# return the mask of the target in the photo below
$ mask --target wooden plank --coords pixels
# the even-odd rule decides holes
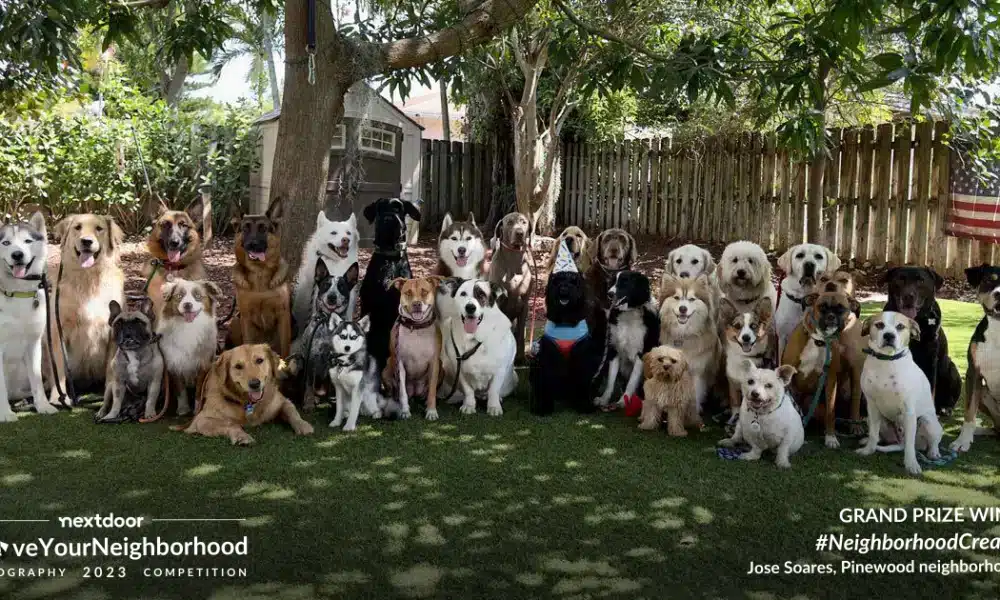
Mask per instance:
[[[419,198],[422,202],[420,207],[421,213],[421,220],[420,224],[421,230],[425,227],[428,219],[432,194],[432,140],[421,140],[421,185]]]
[[[838,216],[838,202],[829,203],[829,200],[838,198],[839,176],[840,147],[843,128],[834,128],[827,131],[828,143],[828,156],[824,176],[823,193],[824,197],[823,208],[823,224],[821,228],[823,239],[821,243],[836,252]]]
[[[738,227],[740,232],[739,238],[756,241],[757,235],[751,226],[754,214],[751,210],[750,199],[752,168],[752,137],[749,133],[745,133],[741,136],[740,143],[741,148],[740,155],[740,168],[739,201],[740,207]]]
[[[914,248],[910,258],[918,264],[929,264],[928,249],[928,241],[930,234],[930,200],[931,188],[933,140],[934,124],[930,120],[916,125],[916,175],[915,179],[916,191],[915,230],[909,235]]]
[[[462,166],[460,186],[460,193],[462,200],[463,213],[475,212],[479,207],[474,204],[471,191],[472,183],[472,157],[470,144],[460,144],[459,146],[462,158]]]
[[[890,263],[898,265],[905,264],[907,258],[906,249],[906,238],[909,219],[908,211],[911,147],[911,128],[907,123],[897,126],[896,131],[893,160],[895,173],[892,206],[893,212],[894,236],[890,250]]]
[[[862,264],[868,259],[869,231],[871,217],[870,213],[872,196],[874,141],[874,129],[870,126],[865,126],[860,135],[858,205],[856,221],[856,244],[855,255],[857,262]]]
[[[944,232],[944,228],[948,206],[950,181],[950,172],[949,149],[943,142],[949,128],[947,122],[939,121],[934,124],[934,139],[932,147],[933,173],[929,211],[930,215],[929,231],[929,262],[939,273],[944,274],[950,271],[952,265],[955,261],[954,247],[949,241]]]
[[[574,210],[579,191],[578,185],[576,183],[576,178],[579,168],[578,158],[579,142],[567,142],[564,147],[563,156],[563,174],[565,181],[563,192],[564,204],[566,210],[563,222],[563,227],[573,222]]]
[[[699,201],[702,207],[700,212],[699,221],[693,234],[696,239],[709,239],[711,231],[711,220],[714,213],[713,195],[715,175],[715,155],[710,146],[706,145],[702,158],[704,166],[704,172],[701,180],[700,199]]]
[[[602,192],[601,213],[599,222],[598,231],[606,229],[612,226],[613,221],[611,215],[613,204],[613,194],[614,178],[611,169],[616,154],[614,145],[604,144],[602,151],[602,161],[600,177]]]
[[[632,140],[632,145],[629,164],[629,179],[628,226],[630,232],[638,233],[640,230],[640,218],[639,205],[640,203],[638,179],[639,181],[639,158],[641,153],[642,145],[641,140]]]
[[[661,158],[661,181],[660,186],[661,224],[664,235],[671,235],[673,225],[673,221],[671,217],[672,201],[672,188],[674,176],[673,170],[675,149],[674,150],[672,138],[666,138],[661,145],[661,152],[663,155]],[[666,144],[666,150],[662,147]]]
[[[622,176],[622,163],[624,160],[626,151],[624,142],[621,142],[615,146],[613,158],[611,162],[609,175],[613,178],[612,199],[610,206],[610,227],[621,227],[621,187],[623,179]]]
[[[762,225],[762,246],[766,251],[775,248],[774,236],[775,180],[776,157],[775,152],[775,138],[773,134],[766,134],[763,139],[764,145],[763,149],[761,205],[763,218]]]
[[[842,252],[840,256],[843,261],[849,261],[854,255],[854,242],[856,209],[858,204],[858,178],[860,146],[859,141],[860,133],[858,129],[853,128],[844,131],[845,141],[841,184],[840,188],[843,215],[840,247]]]
[[[869,249],[869,259],[875,265],[884,265],[886,258],[889,215],[889,201],[891,193],[891,159],[893,128],[891,123],[878,125],[876,134],[874,159],[875,171],[873,187],[873,219]]]
[[[650,196],[649,189],[651,182],[649,172],[650,156],[652,143],[650,139],[644,139],[640,141],[639,159],[638,163],[639,171],[638,193],[639,203],[639,208],[641,212],[641,230],[643,234],[647,234],[651,233],[650,227],[651,223],[650,214]]]
[[[588,184],[589,171],[588,166],[589,154],[592,146],[589,144],[582,144],[579,153],[577,185],[578,187],[578,194],[574,214],[574,219],[570,224],[582,227],[585,225],[585,220],[586,208],[589,195]]]
[[[449,168],[449,144],[443,141],[435,141],[435,150],[438,155],[438,176],[436,206],[437,213],[435,217],[435,221],[441,220],[450,209],[448,202],[450,189]]]
[[[659,173],[659,154],[661,142],[660,138],[656,137],[651,139],[649,145],[649,153],[647,161],[647,174],[648,184],[646,220],[647,232],[654,235],[659,234],[659,210],[658,195]]]
[[[778,192],[776,204],[776,214],[778,225],[775,237],[775,250],[780,253],[787,249],[789,237],[789,213],[788,200],[791,182],[790,159],[785,151],[778,151],[776,158],[776,163],[778,187]]]
[[[461,191],[462,155],[462,143],[455,141],[450,143],[449,196],[449,205],[453,215],[461,215],[460,219],[465,219],[468,213],[467,209],[467,205],[463,205]]]
[[[805,212],[808,186],[808,180],[809,164],[804,162],[798,161],[795,167],[795,188],[793,210],[793,215],[791,229],[791,245],[802,243],[804,240]]]
[[[588,198],[585,225],[581,226],[589,229],[595,227],[596,219],[600,198],[598,186],[599,162],[601,158],[600,150],[601,146],[597,145],[592,147],[588,159]]]
[[[751,157],[749,194],[748,203],[750,220],[749,224],[755,242],[766,249],[763,226],[765,205],[762,199],[763,179],[763,136],[759,133],[754,133],[751,138],[750,159]]]

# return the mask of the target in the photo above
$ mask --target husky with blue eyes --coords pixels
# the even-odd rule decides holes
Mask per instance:
[[[375,419],[381,418],[385,402],[380,402],[379,388],[380,382],[379,371],[376,360],[368,351],[366,340],[369,327],[369,319],[368,315],[356,321],[342,319],[337,313],[332,313],[327,326],[330,331],[328,354],[325,361],[329,368],[330,379],[336,391],[336,405],[335,416],[329,427],[340,427],[343,423],[343,431],[355,431],[358,417],[363,406],[366,414]],[[345,424],[345,410],[347,411]]]

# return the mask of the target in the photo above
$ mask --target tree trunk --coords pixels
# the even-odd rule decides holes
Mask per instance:
[[[439,82],[440,89],[441,111],[441,115],[443,130],[443,140],[450,143],[451,139],[450,124],[450,120],[448,103],[447,82],[442,78]]]
[[[274,111],[280,109],[280,96],[274,58],[273,46],[271,36],[271,31],[270,17],[266,11],[262,11],[261,14],[265,55],[268,71],[273,107]]]
[[[817,96],[813,98],[813,107],[819,115],[820,148],[815,148],[809,174],[810,178],[807,199],[807,242],[833,247],[832,240],[825,240],[825,229],[823,221],[824,185],[825,172],[828,159],[826,143],[826,122],[825,113],[827,105],[827,82],[832,66],[829,61],[824,60],[820,63],[817,75]]]
[[[166,103],[171,106],[176,105],[179,100],[189,69],[189,62],[186,56],[179,59],[164,90]]]

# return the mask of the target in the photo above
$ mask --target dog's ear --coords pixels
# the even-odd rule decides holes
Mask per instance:
[[[756,316],[762,321],[767,321],[772,318],[774,310],[770,299],[765,296],[763,296],[754,303],[753,310]]]
[[[337,329],[341,324],[343,320],[336,312],[332,312],[327,322],[327,326],[328,330],[333,331]]]
[[[355,262],[344,272],[344,277],[349,283],[353,287],[357,284],[360,278],[359,268],[359,264]]]
[[[654,368],[656,360],[655,353],[653,352],[647,352],[642,360],[643,366],[643,375],[644,379],[652,379],[654,376]]]
[[[396,278],[389,282],[389,288],[394,288],[397,290],[401,290],[402,286],[408,280],[405,278]]]
[[[833,251],[828,248],[824,247],[827,259],[827,271],[832,272],[838,270],[842,264],[840,259]]]
[[[271,371],[271,376],[275,378],[284,370],[284,360],[269,346],[265,346],[268,361]]]
[[[794,376],[797,372],[797,370],[794,366],[788,365],[782,365],[776,370],[776,374],[778,377],[786,386],[790,384]]]
[[[29,226],[38,231],[41,235],[43,239],[46,237],[46,228],[44,216],[41,211],[35,211],[31,216],[28,221]]]
[[[459,287],[463,284],[465,280],[459,277],[448,277],[440,281],[438,289],[451,296],[454,297]]]
[[[363,215],[370,224],[373,223],[377,215],[377,206],[379,201],[377,200],[367,205],[363,210]]]
[[[231,226],[237,235],[241,233],[242,227],[242,223],[243,219],[242,216],[234,216],[230,221]]]
[[[152,327],[155,317],[154,308],[153,304],[152,299],[147,296],[143,296],[139,301],[139,308],[140,312],[144,314],[150,321]]]
[[[861,336],[865,337],[869,336],[871,327],[875,315],[867,317],[863,320],[861,328]]]
[[[889,281],[893,278],[897,271],[898,271],[899,267],[892,267],[880,276],[878,280],[878,286],[883,287],[887,285]]]
[[[969,284],[972,288],[977,289],[990,266],[984,262],[981,266],[965,268],[965,272],[966,278]],[[61,222],[57,227],[63,223]]]
[[[451,212],[447,212],[444,217],[442,221],[441,229],[442,233],[447,229],[453,224],[453,219],[450,213]]]
[[[708,250],[703,249],[702,252],[703,256],[703,260],[705,264],[705,268],[704,272],[709,275],[715,272],[716,265],[714,259],[711,254]]]
[[[848,299],[850,309],[855,315],[859,315],[861,310],[861,305],[859,301],[852,296],[849,296]]]
[[[403,201],[403,205],[405,214],[413,220],[419,222],[421,218],[421,214],[419,209],[413,202],[406,200],[408,201]]]
[[[314,273],[314,282],[317,282],[329,277],[330,273],[328,268],[325,262],[322,257],[317,256],[315,268]]]
[[[722,296],[719,303],[719,321],[724,325],[728,325],[730,321],[738,315],[739,311],[737,307],[729,297]]]
[[[165,214],[170,211],[170,207],[164,202],[161,197],[158,201],[155,215],[154,215],[156,219],[160,218]]]
[[[478,227],[475,220],[475,215],[471,211],[468,215],[468,217],[467,221],[474,227]]]
[[[196,226],[200,226],[203,222],[205,218],[204,211],[204,204],[200,195],[185,207],[184,211],[192,220]]]
[[[223,393],[227,396],[239,396],[239,391],[233,390],[234,384],[230,376],[230,367],[234,349],[230,349],[220,354],[214,363],[208,377],[213,377],[223,385]],[[201,401],[204,402],[204,397]]]
[[[425,277],[427,281],[431,283],[435,290],[439,287],[443,277],[435,275]]]
[[[777,263],[778,268],[785,274],[790,274],[791,270],[791,263],[792,257],[797,246],[793,246],[785,250],[787,251],[778,258]]]
[[[367,335],[369,331],[370,321],[370,315],[364,315],[357,323],[358,327]]]
[[[820,293],[810,293],[802,298],[802,303],[803,307],[812,307],[820,296]]]
[[[120,304],[115,300],[111,300],[109,304],[109,312],[110,314],[108,324],[112,325],[122,312],[122,308]]]
[[[283,216],[283,201],[280,195],[273,200],[266,210],[265,215],[271,222],[272,228],[276,228]]]
[[[214,282],[206,280],[202,280],[200,283],[209,296],[215,301],[217,302],[221,300],[223,296],[223,293],[220,287]]]
[[[665,262],[664,269],[664,273],[667,274],[676,275],[674,267],[674,259],[676,254],[677,248],[669,252],[666,257]]]
[[[56,243],[62,243],[66,238],[66,234],[76,218],[72,215],[62,219],[54,226],[53,231],[54,239]]]
[[[124,242],[124,232],[120,226],[116,222],[111,216],[105,218],[109,232],[108,238],[109,240],[109,251],[116,251],[119,246]]]
[[[939,274],[931,267],[924,267],[933,280],[935,284],[935,290],[938,291],[940,290],[944,283],[944,278]]]
[[[320,210],[317,215],[316,224],[318,229],[325,225],[325,224],[329,223],[329,219],[326,216],[324,211]],[[352,219],[354,215],[352,212]]]
[[[167,302],[171,300],[177,283],[170,281],[165,282],[161,288],[161,295],[164,301]]]
[[[741,374],[745,376],[748,375],[756,369],[756,365],[750,358],[745,358],[739,362],[738,366]]]
[[[357,219],[356,214],[352,212],[350,216],[347,221],[348,224],[353,231],[357,231]]]
[[[490,282],[490,306],[494,306],[508,296],[508,293],[506,287],[494,282]]]
[[[709,279],[707,274],[701,273],[695,278],[695,282],[700,285],[705,286],[709,286]]]
[[[911,342],[915,341],[919,342],[921,338],[920,328],[919,323],[915,320],[908,317],[903,316],[907,319],[907,325],[909,329]]]
[[[631,234],[626,232],[625,235],[627,242],[625,265],[626,268],[630,268],[638,256],[638,251],[635,239]]]

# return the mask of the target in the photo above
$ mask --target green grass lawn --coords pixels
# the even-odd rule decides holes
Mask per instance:
[[[1,598],[143,599],[472,598],[706,598],[791,599],[859,598],[874,594],[905,598],[996,598],[1000,581],[996,575],[745,575],[751,563],[798,561],[824,563],[959,559],[1000,559],[995,553],[897,553],[889,555],[815,551],[819,533],[948,535],[962,531],[1000,535],[1000,523],[868,525],[839,523],[838,511],[852,507],[1000,505],[1000,443],[978,439],[971,453],[918,479],[906,476],[899,454],[860,458],[849,450],[856,442],[844,439],[844,449],[830,452],[815,434],[792,460],[792,471],[778,471],[771,459],[751,464],[718,459],[713,444],[723,435],[717,426],[682,440],[640,431],[620,414],[530,416],[521,400],[511,399],[502,418],[463,417],[449,407],[438,422],[365,423],[354,435],[330,431],[323,413],[312,415],[318,434],[295,439],[286,427],[268,426],[254,432],[258,443],[248,449],[168,431],[166,422],[143,426],[94,426],[89,410],[48,417],[26,415],[17,423],[0,427],[0,518],[44,519],[97,513],[161,518],[246,518],[243,522],[197,523],[157,522],[132,531],[113,530],[110,537],[229,540],[249,536],[250,558],[0,560],[0,568],[43,566],[68,568],[66,578],[34,580],[0,577]],[[21,542],[52,536],[63,542],[105,536],[109,531],[63,529],[50,523],[0,523],[0,541]],[[964,349],[981,312],[977,306],[942,302],[953,356],[964,363]],[[144,579],[142,569],[156,566],[247,567],[244,579]],[[121,565],[128,569],[124,579],[82,579],[84,566]],[[951,438],[958,418],[946,423]]]

